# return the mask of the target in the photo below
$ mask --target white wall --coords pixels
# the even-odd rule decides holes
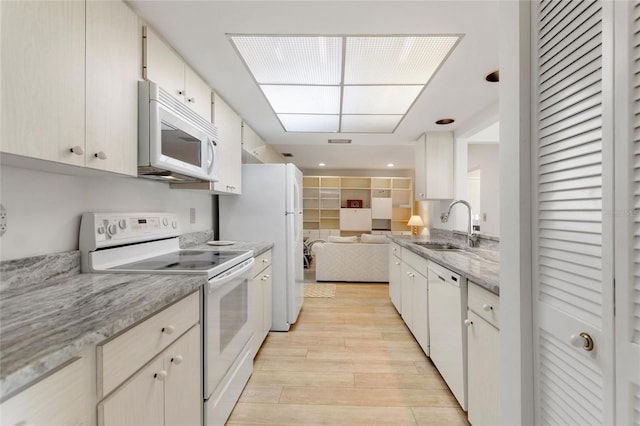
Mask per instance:
[[[0,201],[7,211],[7,231],[0,239],[0,261],[78,249],[78,237],[81,213],[90,211],[139,212],[164,211],[178,214],[183,233],[211,230],[213,226],[212,196],[206,193],[178,190],[170,190],[167,184],[144,179],[114,176],[71,176],[6,166],[1,166]],[[189,224],[189,210],[196,207],[196,224]]]
[[[499,235],[500,217],[500,177],[499,144],[468,144],[468,171],[481,170],[480,187],[480,210],[473,212],[480,214],[480,232],[488,234]],[[485,212],[487,219],[485,223],[482,217]]]

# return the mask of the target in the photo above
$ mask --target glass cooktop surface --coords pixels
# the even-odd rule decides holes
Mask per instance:
[[[207,271],[223,264],[247,252],[245,251],[225,251],[203,250],[182,250],[158,256],[135,262],[120,265],[108,269],[115,270],[148,271]]]

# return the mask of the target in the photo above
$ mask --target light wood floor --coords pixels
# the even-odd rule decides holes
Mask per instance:
[[[257,355],[252,376],[229,419],[227,425],[316,425],[320,424],[413,425],[467,425],[466,416],[429,359],[422,351],[390,302],[387,284],[337,284],[336,298],[306,298],[298,320],[289,332],[271,332]]]

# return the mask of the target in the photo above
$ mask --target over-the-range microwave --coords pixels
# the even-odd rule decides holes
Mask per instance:
[[[148,81],[139,81],[138,161],[138,176],[167,181],[217,181],[218,160],[216,147],[218,140],[216,127],[193,111],[154,82]]]

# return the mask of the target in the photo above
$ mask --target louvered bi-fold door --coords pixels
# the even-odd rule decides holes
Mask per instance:
[[[615,203],[616,237],[616,388],[616,423],[620,425],[633,425],[640,426],[640,1],[636,0],[630,2],[615,2],[616,28],[616,93],[616,199]]]
[[[535,416],[536,424],[581,425],[614,423],[613,295],[613,220],[606,210],[613,207],[613,135],[611,98],[612,94],[612,36],[603,30],[611,31],[602,23],[612,19],[612,3],[605,1],[543,1],[532,3],[533,24],[534,108],[536,116],[532,138],[534,218],[533,225],[533,261]],[[595,343],[592,351],[586,348],[589,338]]]

